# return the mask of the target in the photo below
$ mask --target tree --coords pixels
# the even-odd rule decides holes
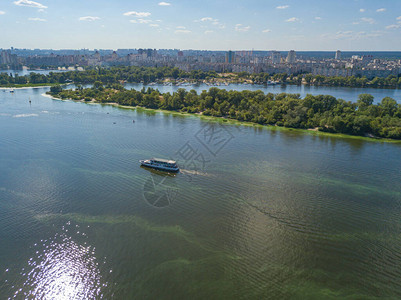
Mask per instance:
[[[363,110],[367,108],[369,106],[373,104],[374,97],[372,95],[368,94],[360,94],[357,101],[358,107],[358,109]]]
[[[53,94],[57,94],[63,91],[62,87],[59,85],[54,85],[56,86],[52,86],[50,89],[50,92]]]
[[[380,107],[382,107],[384,116],[385,115],[389,115],[392,117],[397,110],[398,106],[397,102],[392,98],[390,97],[384,97],[380,103]]]
[[[100,81],[95,81],[93,85],[93,88],[99,90],[103,90],[103,83]]]

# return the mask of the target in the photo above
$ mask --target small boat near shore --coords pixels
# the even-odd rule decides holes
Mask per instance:
[[[172,172],[179,172],[179,169],[176,163],[176,161],[163,159],[155,158],[151,158],[153,159],[143,160],[138,161],[140,162],[142,166],[151,168],[163,171]]]

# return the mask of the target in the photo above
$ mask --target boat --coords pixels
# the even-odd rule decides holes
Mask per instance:
[[[11,88],[10,93],[14,93],[14,89],[12,89]]]
[[[147,167],[163,171],[172,172],[178,172],[179,170],[178,165],[177,167],[176,161],[163,159],[155,158],[151,158],[153,159],[144,160],[140,160],[141,165]]]

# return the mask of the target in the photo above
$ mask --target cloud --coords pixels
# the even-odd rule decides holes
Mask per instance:
[[[80,16],[79,21],[95,21],[100,19],[99,17],[89,16],[83,16],[85,17],[81,17]]]
[[[362,13],[366,11],[366,9],[362,8],[358,11],[360,11]]]
[[[138,19],[136,20],[134,19],[129,21],[132,23],[147,24],[151,23],[154,21],[147,19]]]
[[[203,17],[205,18],[201,18],[200,20],[201,22],[212,21],[216,21],[212,18],[210,17]]]
[[[335,39],[339,39],[358,40],[370,38],[373,38],[382,36],[382,32],[380,31],[365,32],[363,31],[358,32],[348,31],[339,31],[333,36],[324,36],[326,37]]]
[[[164,2],[159,2],[158,5],[161,6],[170,6],[171,4],[172,3]]]
[[[372,18],[368,18],[364,17],[364,18],[359,19],[363,22],[371,24],[375,24],[377,22]]]
[[[207,30],[203,33],[206,34],[210,34],[214,32],[215,31],[209,30]]]
[[[4,15],[6,13],[4,11],[0,11],[0,15]]]
[[[38,18],[28,18],[29,21],[33,21],[44,22],[48,21],[46,19]]]
[[[158,27],[161,25],[157,24],[151,24],[148,26],[153,27]]]
[[[265,33],[269,33],[272,31],[270,29],[266,29],[261,32]]]
[[[386,26],[385,28],[388,29],[394,29],[401,28],[401,16],[400,16],[396,18],[398,24],[394,24]]]
[[[384,28],[388,29],[396,29],[401,28],[401,24],[392,24],[394,25],[389,25]]]
[[[42,9],[46,9],[47,7],[40,3],[34,1],[28,0],[17,0],[19,1],[14,1],[14,4],[18,6],[23,6],[37,8]]]
[[[317,16],[316,18],[315,16],[315,20],[322,20],[322,17]]]
[[[211,24],[220,28],[220,29],[224,29],[225,27],[225,25],[221,23],[220,23],[218,19],[215,19],[211,17],[204,17],[198,20],[194,20],[194,22],[211,22]]]
[[[299,21],[299,19],[295,17],[293,17],[288,19],[284,22],[295,22]]]
[[[141,17],[141,18],[150,16],[152,14],[149,12],[143,12],[129,11],[131,12],[127,12],[122,15],[126,16],[130,16]]]
[[[184,26],[177,26],[176,29],[186,29],[186,27]]]
[[[190,30],[182,29],[178,29],[180,30],[175,30],[175,33],[178,34],[188,34],[192,32]]]
[[[376,12],[385,12],[386,10],[386,8],[379,8],[381,9],[377,9]]]
[[[245,32],[249,31],[251,27],[249,26],[245,26],[241,24],[236,24],[235,27],[235,31],[240,32]]]
[[[289,8],[289,5],[285,5],[281,6],[277,6],[276,9],[285,9]]]

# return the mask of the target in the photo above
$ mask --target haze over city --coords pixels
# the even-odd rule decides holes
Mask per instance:
[[[27,0],[3,1],[0,5],[0,25],[3,30],[0,42],[0,48],[50,48],[55,49],[102,48],[106,49],[129,48],[165,48],[224,50],[260,49],[297,50],[368,50],[372,51],[387,50],[399,50],[401,46],[401,1],[352,0],[326,1],[313,0],[305,2],[292,0],[248,1],[210,1],[121,1],[89,0],[81,1],[41,0],[35,1]]]

